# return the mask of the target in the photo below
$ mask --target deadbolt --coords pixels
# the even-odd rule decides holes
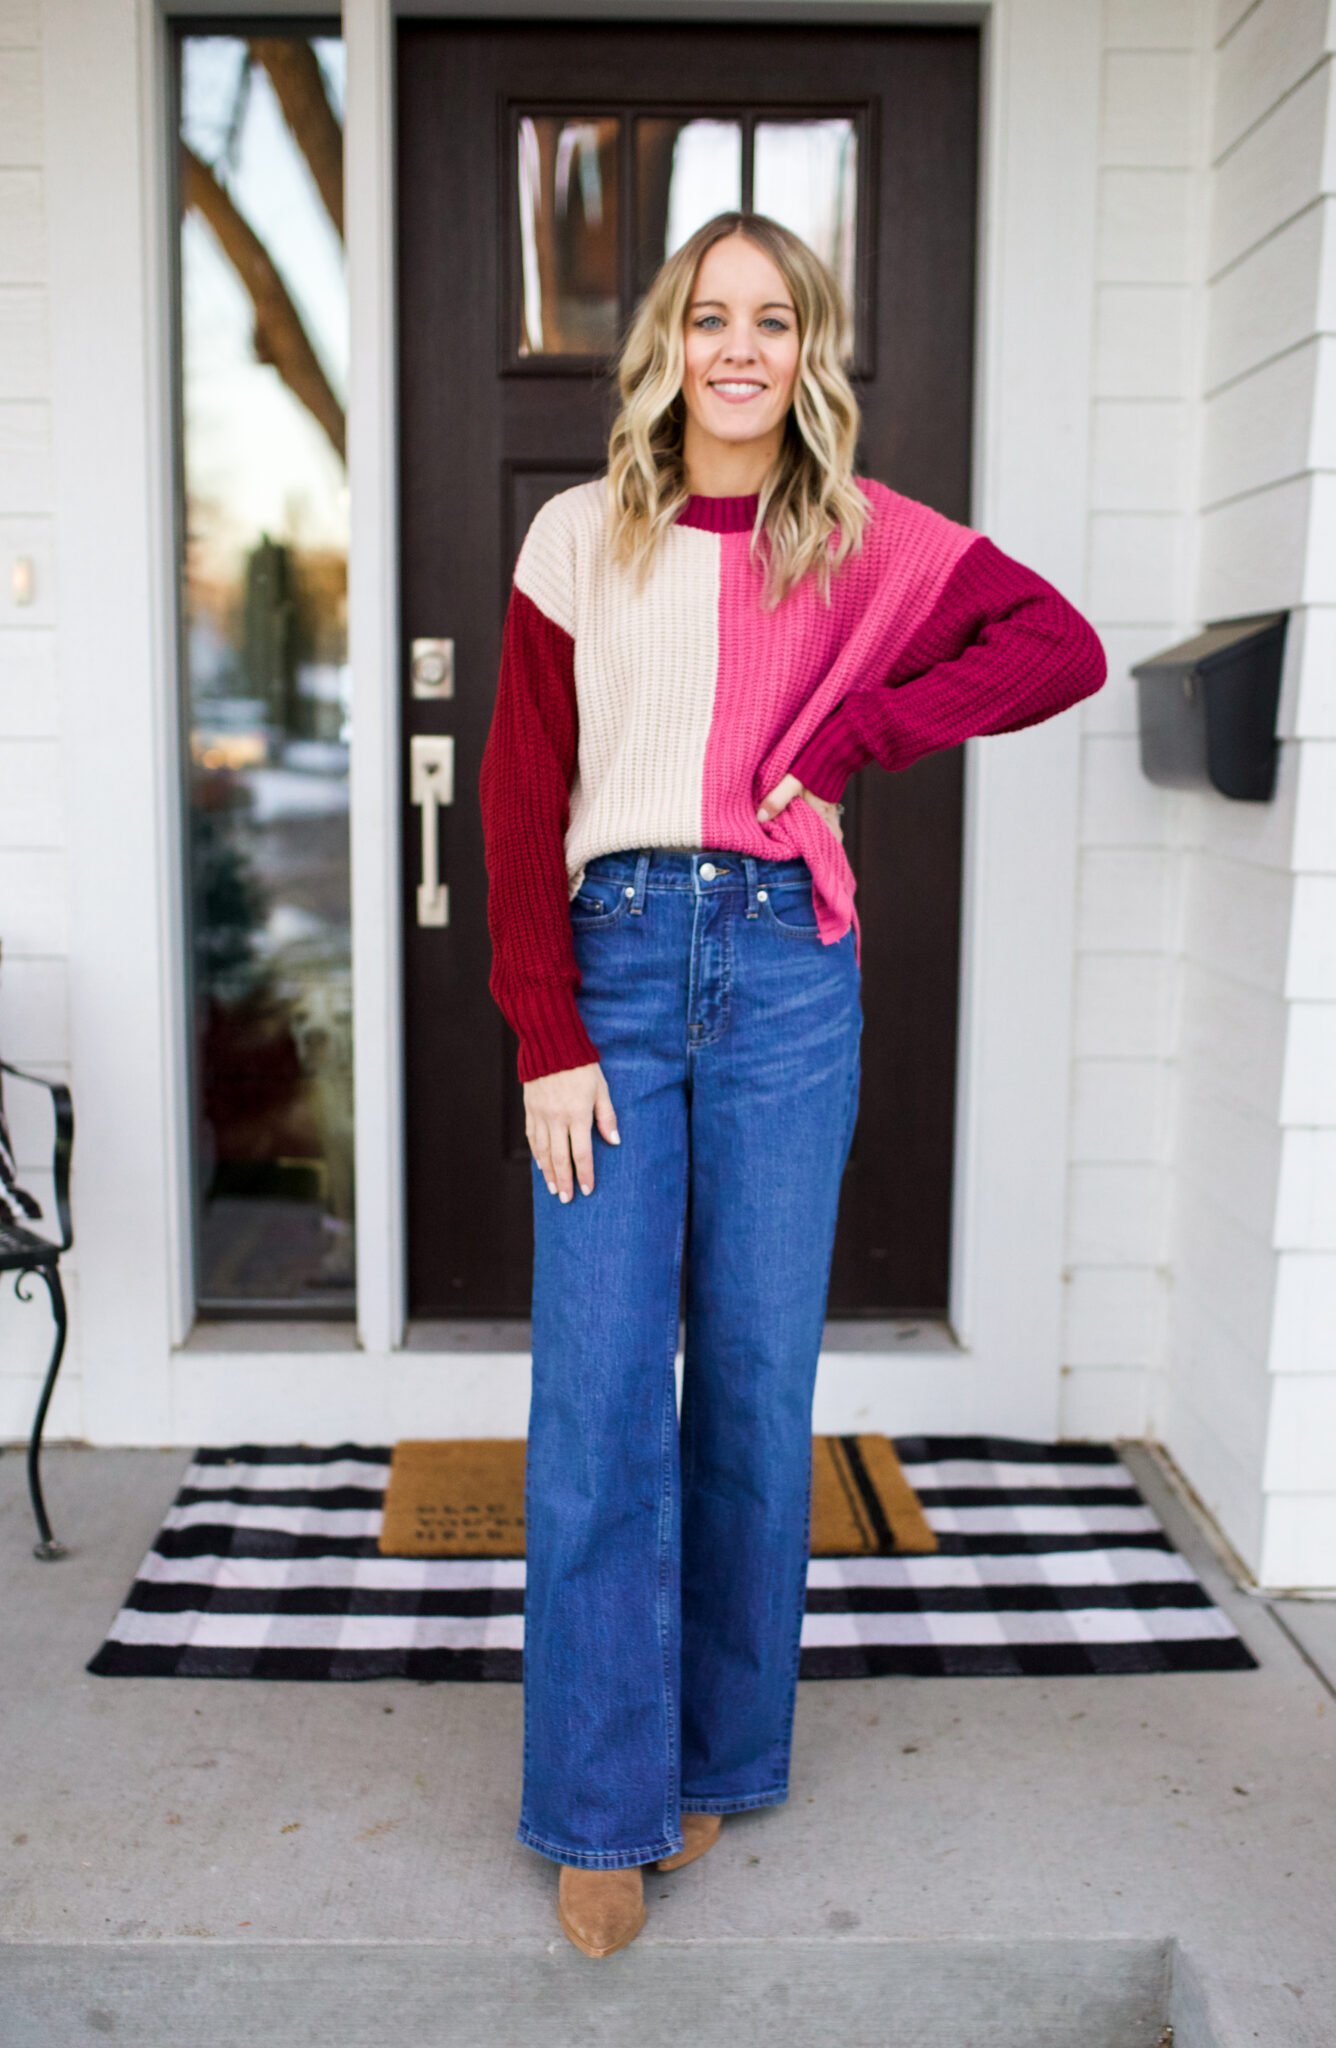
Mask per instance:
[[[454,641],[449,638],[415,638],[411,644],[411,663],[412,693],[415,699],[438,699],[454,697]]]

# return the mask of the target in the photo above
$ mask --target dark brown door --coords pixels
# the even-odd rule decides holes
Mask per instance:
[[[602,472],[611,411],[608,359],[636,297],[669,247],[710,213],[745,202],[818,239],[852,285],[856,308],[856,382],[865,417],[858,468],[962,521],[969,516],[979,45],[973,28],[483,25],[403,20],[398,31],[398,315],[400,343],[406,1059],[410,1311],[415,1316],[527,1316],[531,1282],[531,1182],[514,1040],[487,993],[486,874],[476,794],[510,576],[529,519],[549,494]],[[830,1299],[832,1317],[940,1314],[947,1303],[956,1048],[963,762],[955,750],[893,777],[870,764],[850,783],[844,824],[862,925],[865,1023],[860,1117],[844,1188]],[[449,893],[446,923],[419,922],[423,818],[410,799],[410,741],[453,735],[454,799],[440,810],[439,865]],[[408,654],[416,639],[454,641],[454,694],[415,695]]]

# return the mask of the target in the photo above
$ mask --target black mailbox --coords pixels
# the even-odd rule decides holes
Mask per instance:
[[[1266,802],[1274,793],[1278,751],[1275,731],[1288,612],[1279,612],[1215,622],[1196,636],[1132,666],[1131,674],[1137,679],[1141,767],[1151,782],[1174,788],[1213,787],[1228,798]]]

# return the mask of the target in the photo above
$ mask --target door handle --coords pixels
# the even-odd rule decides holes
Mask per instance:
[[[440,878],[439,844],[439,812],[442,805],[453,803],[454,736],[414,735],[410,742],[410,800],[422,810],[422,851],[421,878],[417,891],[417,922],[419,926],[445,926],[448,922],[448,886]]]

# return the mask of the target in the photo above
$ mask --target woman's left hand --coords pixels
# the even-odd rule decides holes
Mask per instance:
[[[768,822],[786,808],[792,799],[801,795],[823,818],[841,844],[843,837],[839,806],[833,801],[824,799],[807,790],[797,777],[787,773],[764,799],[757,813],[759,822]]]

